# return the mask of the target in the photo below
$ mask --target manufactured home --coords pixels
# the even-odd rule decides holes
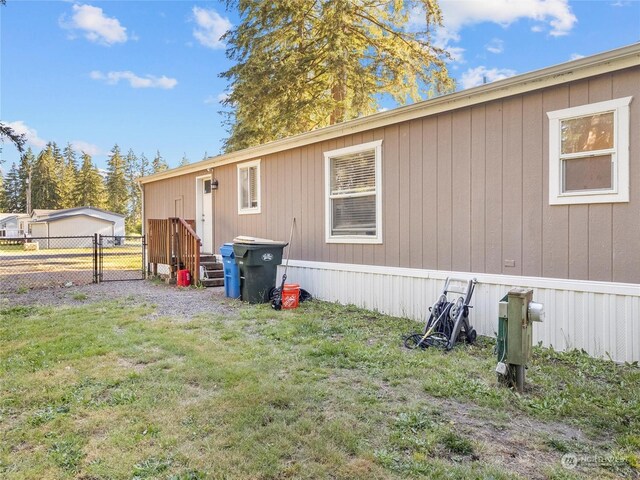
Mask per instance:
[[[640,43],[611,51],[232,153],[142,178],[145,230],[151,220],[175,217],[190,221],[206,252],[212,253],[238,235],[287,240],[292,217],[297,218],[288,276],[320,299],[347,303],[423,321],[448,275],[478,278],[471,320],[480,334],[493,335],[497,328],[498,301],[511,287],[533,287],[535,300],[546,305],[546,322],[535,326],[534,341],[559,349],[581,348],[596,356],[608,356],[618,361],[640,361]]]

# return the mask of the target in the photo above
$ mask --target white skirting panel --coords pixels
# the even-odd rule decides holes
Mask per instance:
[[[481,335],[494,336],[497,330],[499,300],[513,287],[533,288],[534,300],[545,305],[546,322],[534,324],[534,342],[559,350],[583,349],[591,356],[609,358],[618,362],[640,361],[640,285],[544,278],[464,273],[414,269],[290,260],[286,282],[297,283],[318,299],[345,304],[350,304],[391,315],[410,318],[422,322],[426,321],[428,309],[437,299],[447,277],[476,278],[478,282],[472,301],[471,323]],[[280,265],[278,279],[283,273]]]

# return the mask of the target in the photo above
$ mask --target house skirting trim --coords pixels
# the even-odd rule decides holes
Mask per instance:
[[[640,361],[640,285],[619,283],[457,272],[290,260],[286,281],[299,284],[318,299],[345,304],[350,304],[391,315],[410,318],[422,323],[426,321],[429,306],[437,300],[447,276],[466,278],[476,278],[478,282],[472,302],[471,322],[481,335],[495,336],[498,318],[498,302],[509,289],[516,287],[534,288],[534,300],[545,304],[546,318],[544,323],[534,325],[534,342],[560,350],[582,349],[594,357],[610,358],[618,362]],[[283,272],[280,265],[278,273],[278,281]]]

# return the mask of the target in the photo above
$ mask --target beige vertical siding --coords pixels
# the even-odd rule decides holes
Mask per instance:
[[[221,185],[214,195],[214,243],[216,247],[240,234],[287,240],[292,216],[298,220],[291,257],[303,260],[525,276],[640,283],[640,68],[634,68],[511,97],[261,157],[262,214],[237,216],[237,177],[235,164],[215,168],[214,175]],[[550,206],[548,202],[548,112],[572,106],[633,95],[631,106],[630,202],[617,204]],[[345,245],[325,243],[324,151],[374,140],[383,140],[382,194],[383,200],[383,245]],[[168,216],[166,204],[182,194],[185,216],[195,215],[195,173],[146,185],[147,218]]]
[[[210,173],[205,170],[199,172],[150,183],[144,185],[145,219],[159,219],[173,217],[177,215],[187,219],[195,220],[196,206],[196,177],[206,175]]]

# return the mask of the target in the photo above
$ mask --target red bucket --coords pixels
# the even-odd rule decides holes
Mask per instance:
[[[189,270],[184,269],[182,270],[178,270],[177,275],[177,285],[180,286],[187,287],[191,285],[191,278]]]
[[[282,296],[282,309],[296,309],[299,305],[299,300],[300,288],[298,284],[285,284],[283,289]]]

